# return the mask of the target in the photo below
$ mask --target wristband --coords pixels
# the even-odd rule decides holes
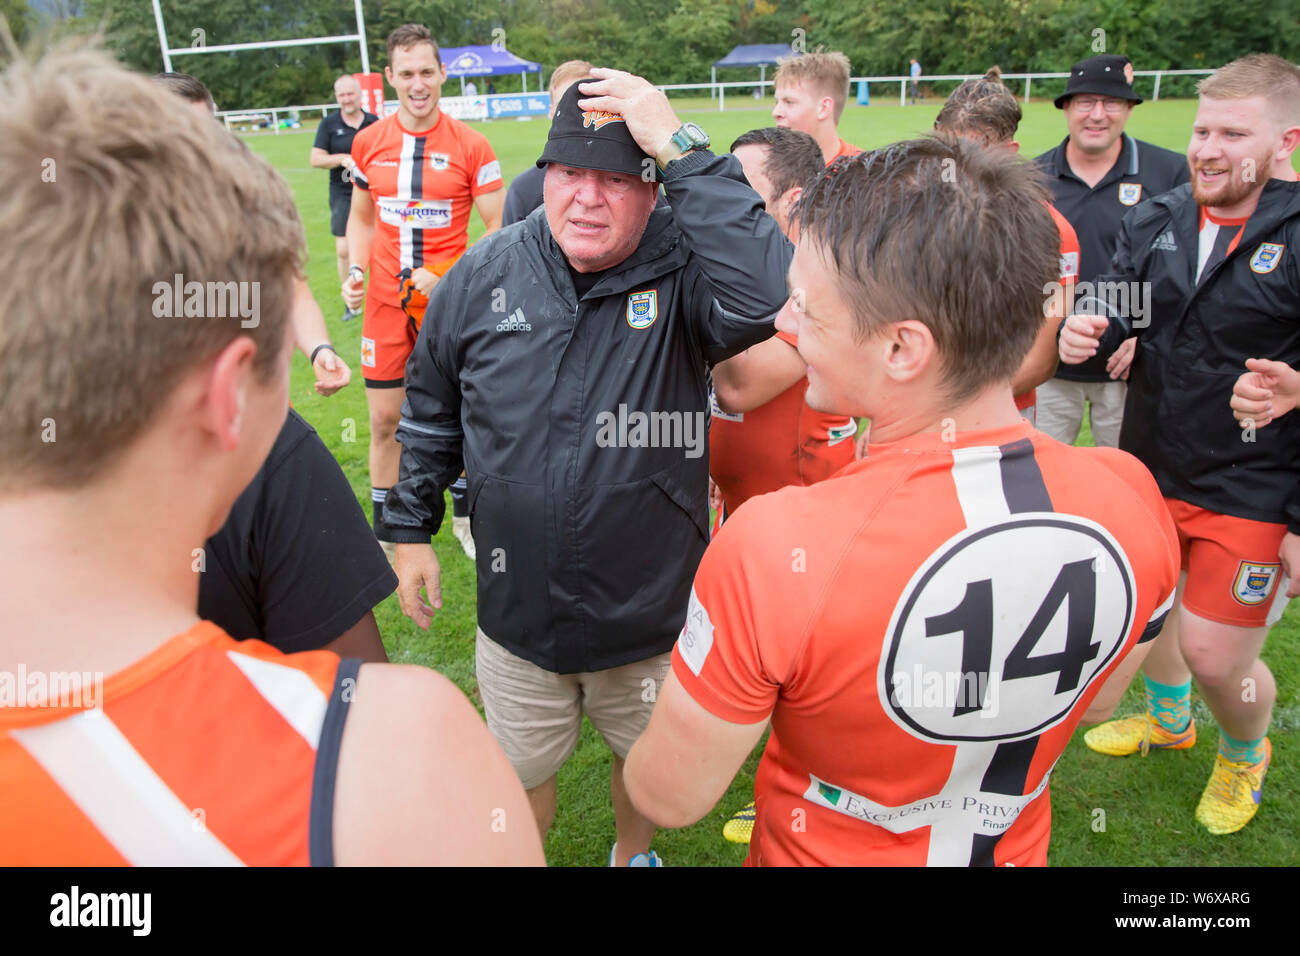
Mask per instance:
[[[315,347],[312,352],[310,358],[310,364],[314,366],[317,357],[320,352],[327,349],[337,355],[338,353],[330,343],[326,342]]]
[[[358,274],[358,281],[364,280],[365,271],[363,267],[357,264],[349,265],[348,273],[350,277],[354,271]]]

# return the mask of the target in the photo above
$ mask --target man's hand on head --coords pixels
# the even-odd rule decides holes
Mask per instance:
[[[650,157],[656,157],[682,125],[669,102],[667,96],[643,78],[623,71],[605,68],[593,68],[591,72],[598,80],[579,83],[580,98],[577,105],[584,110],[600,110],[617,113],[624,118],[629,132],[639,147]]]

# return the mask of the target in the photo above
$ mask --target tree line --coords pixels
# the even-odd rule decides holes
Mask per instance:
[[[386,59],[385,37],[404,22],[423,22],[444,47],[500,41],[514,54],[542,64],[544,77],[560,62],[577,57],[630,70],[660,83],[704,82],[712,64],[738,44],[769,43],[843,51],[850,59],[854,75],[903,75],[914,55],[927,73],[979,73],[995,63],[1006,72],[1064,72],[1074,62],[1098,52],[1125,53],[1139,69],[1208,69],[1250,52],[1269,52],[1300,60],[1300,0],[1276,0],[1243,8],[1214,0],[797,0],[364,0],[370,68],[380,71]],[[355,44],[328,45],[175,57],[172,68],[193,73],[210,86],[220,106],[248,108],[327,102],[336,75],[361,69]],[[353,0],[161,0],[170,46],[187,47],[356,32]],[[163,69],[151,4],[145,0],[84,0],[62,5],[56,29],[104,32],[107,47],[128,66],[150,73]],[[53,18],[42,5],[0,0],[0,9],[21,41],[42,31]],[[1194,80],[1162,83],[1162,95],[1189,95]],[[755,71],[722,71],[719,80],[749,80]],[[496,78],[501,92],[519,90],[517,76]],[[1035,95],[1051,96],[1063,82],[1034,84]]]

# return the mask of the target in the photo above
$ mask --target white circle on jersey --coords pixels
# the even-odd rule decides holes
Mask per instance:
[[[1029,738],[1063,721],[1123,645],[1133,627],[1136,583],[1127,557],[1107,529],[1079,516],[1049,513],[1025,513],[988,526],[964,530],[940,546],[916,572],[896,603],[878,668],[878,689],[883,709],[908,732],[925,739],[945,741],[1002,741]]]

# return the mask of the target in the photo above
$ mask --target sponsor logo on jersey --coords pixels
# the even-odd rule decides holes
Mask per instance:
[[[400,161],[390,160],[376,160],[369,165],[384,167],[400,167]]]
[[[1142,184],[1138,183],[1120,183],[1118,189],[1118,198],[1121,204],[1128,206],[1136,205],[1140,201],[1142,190]]]
[[[626,322],[632,329],[641,330],[650,326],[657,319],[657,289],[629,294],[626,307]]]
[[[1077,277],[1079,273],[1079,253],[1076,251],[1072,251],[1061,254],[1060,259],[1060,277],[1063,279]]]
[[[452,216],[452,205],[450,200],[412,200],[393,198],[380,198],[378,202],[380,217],[385,223],[393,226],[420,229],[441,229],[450,227]]]
[[[362,337],[361,342],[361,354],[360,359],[362,367],[375,367],[376,363],[375,352],[375,343],[373,339]]]
[[[476,179],[477,186],[482,186],[501,179],[502,177],[499,160],[494,160],[480,167]]]
[[[532,331],[532,325],[527,320],[521,308],[517,309],[496,325],[496,330],[504,332],[527,331]]]
[[[450,160],[449,154],[443,153],[429,153],[429,160],[431,168],[435,171],[445,171],[449,168]]]
[[[590,127],[597,130],[611,122],[626,122],[620,114],[612,112],[597,110],[587,110],[582,113],[584,128]]]
[[[1273,243],[1262,243],[1255,252],[1250,261],[1249,265],[1252,271],[1258,274],[1267,274],[1272,272],[1278,264],[1285,249],[1285,244]]]
[[[1274,589],[1280,570],[1280,564],[1255,564],[1241,561],[1233,586],[1233,596],[1238,603],[1249,606],[1259,605],[1268,599]]]

